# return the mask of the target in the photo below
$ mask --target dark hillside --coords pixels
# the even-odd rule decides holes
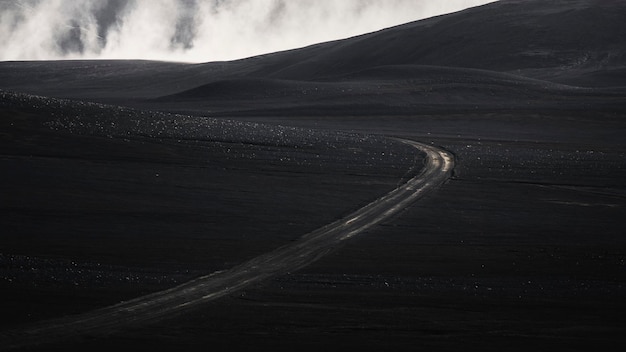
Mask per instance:
[[[0,239],[0,289],[3,293],[2,315],[14,318],[1,322],[0,327],[110,303],[167,287],[198,275],[224,269],[280,246],[337,219],[394,188],[401,179],[419,170],[420,160],[414,149],[394,141],[379,137],[264,125],[136,110],[105,105],[9,93],[0,91],[0,224],[4,232]],[[32,301],[18,312],[12,303],[21,297]],[[50,305],[47,296],[61,296]]]
[[[67,98],[82,98],[130,103],[134,100],[170,95],[220,80],[243,78],[333,82],[347,75],[356,75],[360,72],[376,69],[378,79],[397,79],[397,67],[418,65],[472,68],[495,71],[571,85],[590,87],[618,87],[626,84],[626,1],[577,0],[573,1],[519,1],[505,0],[472,9],[420,21],[353,38],[230,62],[215,62],[195,65],[170,63],[121,61],[79,61],[42,63],[30,62],[0,62],[0,88]],[[390,66],[396,69],[385,72]]]
[[[377,66],[398,65],[426,65],[475,68],[507,72],[545,79],[583,85],[592,83],[583,78],[595,72],[616,71],[622,74],[626,62],[626,1],[510,1],[506,0],[452,14],[415,22],[359,37],[303,49],[295,52],[274,54],[267,61],[286,61],[280,68],[269,67],[260,71],[258,75],[294,79],[330,79],[335,76]],[[625,85],[624,81],[619,82],[596,82],[592,85]]]

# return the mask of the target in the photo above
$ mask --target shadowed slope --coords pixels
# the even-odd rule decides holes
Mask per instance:
[[[420,169],[421,161],[412,147],[380,137],[311,130],[142,111],[111,106],[0,92],[0,224],[4,231],[0,239],[0,289],[3,293],[0,315],[13,317],[0,325],[15,324],[100,306],[168,287],[203,273],[229,268],[261,253],[267,252],[339,218],[385,193]],[[11,302],[29,300],[28,307],[19,307]],[[69,289],[73,295],[52,298]],[[104,288],[111,296],[100,294]]]
[[[0,88],[58,97],[87,98],[102,101],[125,102],[174,94],[215,82],[231,79],[275,79],[297,81],[321,81],[334,82],[348,75],[361,81],[371,82],[370,70],[377,70],[376,79],[398,80],[398,67],[418,65],[484,69],[572,85],[605,87],[626,86],[626,1],[577,0],[573,1],[523,1],[505,0],[455,13],[415,22],[381,31],[348,39],[225,63],[217,62],[196,65],[137,61],[91,61],[57,62],[42,64],[34,62],[0,63]],[[432,77],[438,73],[435,69],[429,72],[423,68],[418,74]]]
[[[148,107],[156,105],[159,109],[193,114],[204,113],[229,116],[238,115],[332,115],[340,111],[355,115],[387,114],[392,115],[432,112],[445,106],[449,111],[465,112],[480,109],[496,110],[513,109],[533,110],[557,107],[561,110],[575,110],[583,108],[592,102],[609,110],[619,110],[624,105],[619,101],[625,93],[623,89],[597,89],[574,87],[497,72],[474,69],[403,65],[379,67],[339,77],[333,82],[254,79],[227,79],[213,82],[171,95],[139,103]]]
[[[281,64],[261,70],[263,76],[296,79],[321,79],[378,66],[395,65],[429,65],[476,68],[508,72],[582,85],[590,83],[585,78],[593,72],[611,70],[622,73],[626,62],[626,29],[623,25],[626,21],[626,2],[622,1],[510,1],[506,0],[460,12],[411,23],[375,33],[332,43],[323,44],[287,54],[282,52],[271,57]],[[625,84],[623,79],[612,82],[593,82],[598,85]]]

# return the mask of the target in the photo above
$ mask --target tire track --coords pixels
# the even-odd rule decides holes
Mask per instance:
[[[101,335],[110,334],[128,327],[152,322],[183,313],[202,304],[225,296],[268,278],[301,268],[316,261],[334,249],[337,245],[395,215],[426,194],[442,185],[449,178],[454,166],[454,158],[450,153],[432,146],[404,139],[395,139],[412,146],[427,154],[427,162],[421,173],[382,197],[361,208],[344,218],[327,225],[303,236],[297,241],[256,257],[231,269],[200,277],[175,287],[104,308],[77,315],[45,321],[25,329],[4,332],[0,337],[0,349],[12,349],[39,345],[85,335]]]

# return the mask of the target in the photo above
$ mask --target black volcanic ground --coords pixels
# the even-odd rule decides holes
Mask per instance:
[[[338,349],[455,350],[472,347],[488,350],[622,350],[626,345],[626,139],[626,1],[504,1],[354,38],[231,62],[193,64],[129,61],[0,62],[0,137],[1,197],[0,275],[2,330],[15,329],[41,319],[77,313],[175,285],[196,276],[224,269],[287,243],[374,200],[420,170],[424,156],[387,136],[399,136],[440,146],[455,153],[457,166],[451,181],[398,216],[356,238],[309,267],[267,281],[208,305],[191,314],[110,336],[79,337],[40,349],[244,350],[263,347],[275,349]]]

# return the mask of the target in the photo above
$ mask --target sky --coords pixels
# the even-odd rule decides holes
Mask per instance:
[[[231,60],[301,47],[317,43],[354,36],[413,21],[488,3],[494,0],[0,0],[0,61],[15,60],[94,59],[140,59],[191,62],[201,62]]]

